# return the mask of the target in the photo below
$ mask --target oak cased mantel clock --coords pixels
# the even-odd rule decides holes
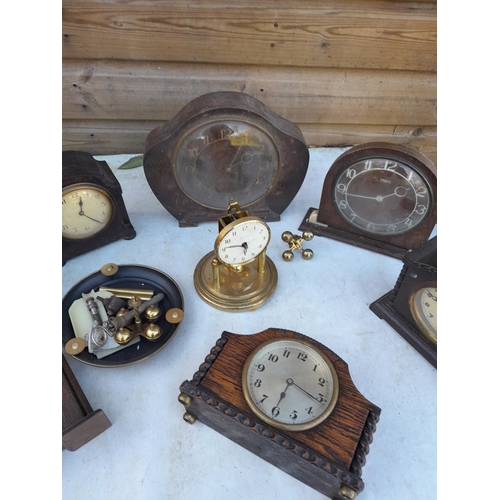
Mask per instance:
[[[257,334],[245,335],[224,332],[191,380],[182,382],[179,400],[185,407],[184,420],[189,423],[202,422],[263,459],[330,498],[352,500],[365,487],[361,475],[381,410],[362,396],[353,383],[346,363],[332,351],[317,341],[299,333],[284,329],[270,328]]]
[[[389,324],[426,359],[435,367],[437,367],[437,236],[435,236],[421,246],[405,255],[403,259],[403,266],[394,288],[370,305],[370,309]]]
[[[436,224],[437,202],[437,180],[434,166],[425,156],[414,150],[400,145],[382,142],[374,142],[353,147],[342,154],[334,161],[325,178],[319,209],[310,208],[298,229],[311,231],[316,235],[323,236],[397,258],[402,258],[407,252],[416,248],[429,238]]]
[[[106,162],[96,160],[90,153],[78,151],[62,151],[62,255],[63,265],[68,260],[106,245],[119,239],[132,239],[136,236],[136,232],[131,223],[123,200],[121,187],[117,179]]]
[[[249,210],[255,215],[267,221],[276,221],[280,219],[280,215],[291,202],[302,185],[309,164],[309,152],[302,133],[296,125],[275,113],[257,99],[244,93],[221,91],[203,95],[191,101],[169,121],[151,131],[146,139],[144,159],[144,172],[151,189],[160,202],[179,222],[180,227],[197,226],[199,222],[213,221],[224,215],[228,205],[236,200],[243,210]]]

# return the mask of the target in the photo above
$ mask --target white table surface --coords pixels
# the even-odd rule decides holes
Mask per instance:
[[[272,500],[320,500],[326,497],[252,454],[200,422],[190,425],[183,421],[184,408],[177,400],[180,383],[191,378],[224,330],[242,334],[257,333],[269,327],[284,328],[300,332],[326,345],[347,362],[354,384],[366,398],[381,408],[381,415],[363,471],[364,490],[358,498],[366,500],[431,500],[437,497],[436,450],[436,370],[386,323],[368,309],[371,303],[393,288],[402,266],[402,261],[322,237],[315,237],[308,245],[314,252],[313,259],[305,262],[298,253],[291,262],[282,261],[281,254],[288,247],[280,238],[285,229],[299,235],[298,227],[309,207],[318,207],[324,178],[333,160],[346,149],[310,149],[309,169],[301,190],[282,215],[281,221],[269,223],[272,234],[268,255],[276,265],[279,277],[276,291],[265,305],[252,312],[232,313],[215,310],[200,299],[193,285],[193,272],[199,260],[212,249],[217,232],[217,222],[203,223],[194,228],[179,228],[177,220],[166,211],[151,191],[141,167],[129,170],[117,170],[131,155],[100,156],[95,158],[107,161],[122,186],[124,200],[137,236],[131,241],[121,240],[67,262],[62,269],[62,296],[84,277],[97,271],[106,263],[146,265],[161,270],[177,283],[184,296],[185,317],[175,336],[166,347],[145,361],[120,368],[102,368],[86,365],[68,356],[69,363],[93,409],[102,409],[111,421],[111,427],[75,452],[62,451],[62,494],[64,500],[123,499]]]

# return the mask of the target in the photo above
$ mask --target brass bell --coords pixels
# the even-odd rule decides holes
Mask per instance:
[[[151,322],[155,322],[156,321],[160,318],[161,314],[161,309],[156,305],[149,305],[144,312],[144,315],[147,321]]]
[[[142,331],[141,335],[147,339],[147,340],[152,341],[156,340],[161,336],[162,332],[162,330],[160,326],[150,322],[146,324],[145,324]]]
[[[121,344],[125,344],[129,342],[131,340],[132,336],[132,332],[127,328],[122,327],[118,329],[119,330],[115,333],[114,338],[115,342],[121,345]]]

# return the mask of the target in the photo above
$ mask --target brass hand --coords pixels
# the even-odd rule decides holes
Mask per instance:
[[[309,397],[315,401],[320,403],[321,405],[321,401],[317,401],[319,400],[313,396],[302,388],[296,384],[292,381],[292,385],[301,391]]]

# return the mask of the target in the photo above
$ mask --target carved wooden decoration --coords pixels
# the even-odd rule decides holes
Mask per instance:
[[[180,388],[179,401],[186,407],[184,418],[189,424],[199,420],[260,457],[330,498],[353,499],[364,487],[361,475],[381,410],[362,396],[352,382],[347,364],[333,352],[321,344],[299,333],[281,329],[271,328],[253,335],[239,335],[224,331],[191,381],[184,381]],[[320,349],[332,363],[338,375],[339,391],[337,402],[328,418],[313,428],[303,431],[291,431],[279,430],[257,418],[246,402],[242,389],[242,371],[246,359],[258,345],[275,338],[303,339]]]

